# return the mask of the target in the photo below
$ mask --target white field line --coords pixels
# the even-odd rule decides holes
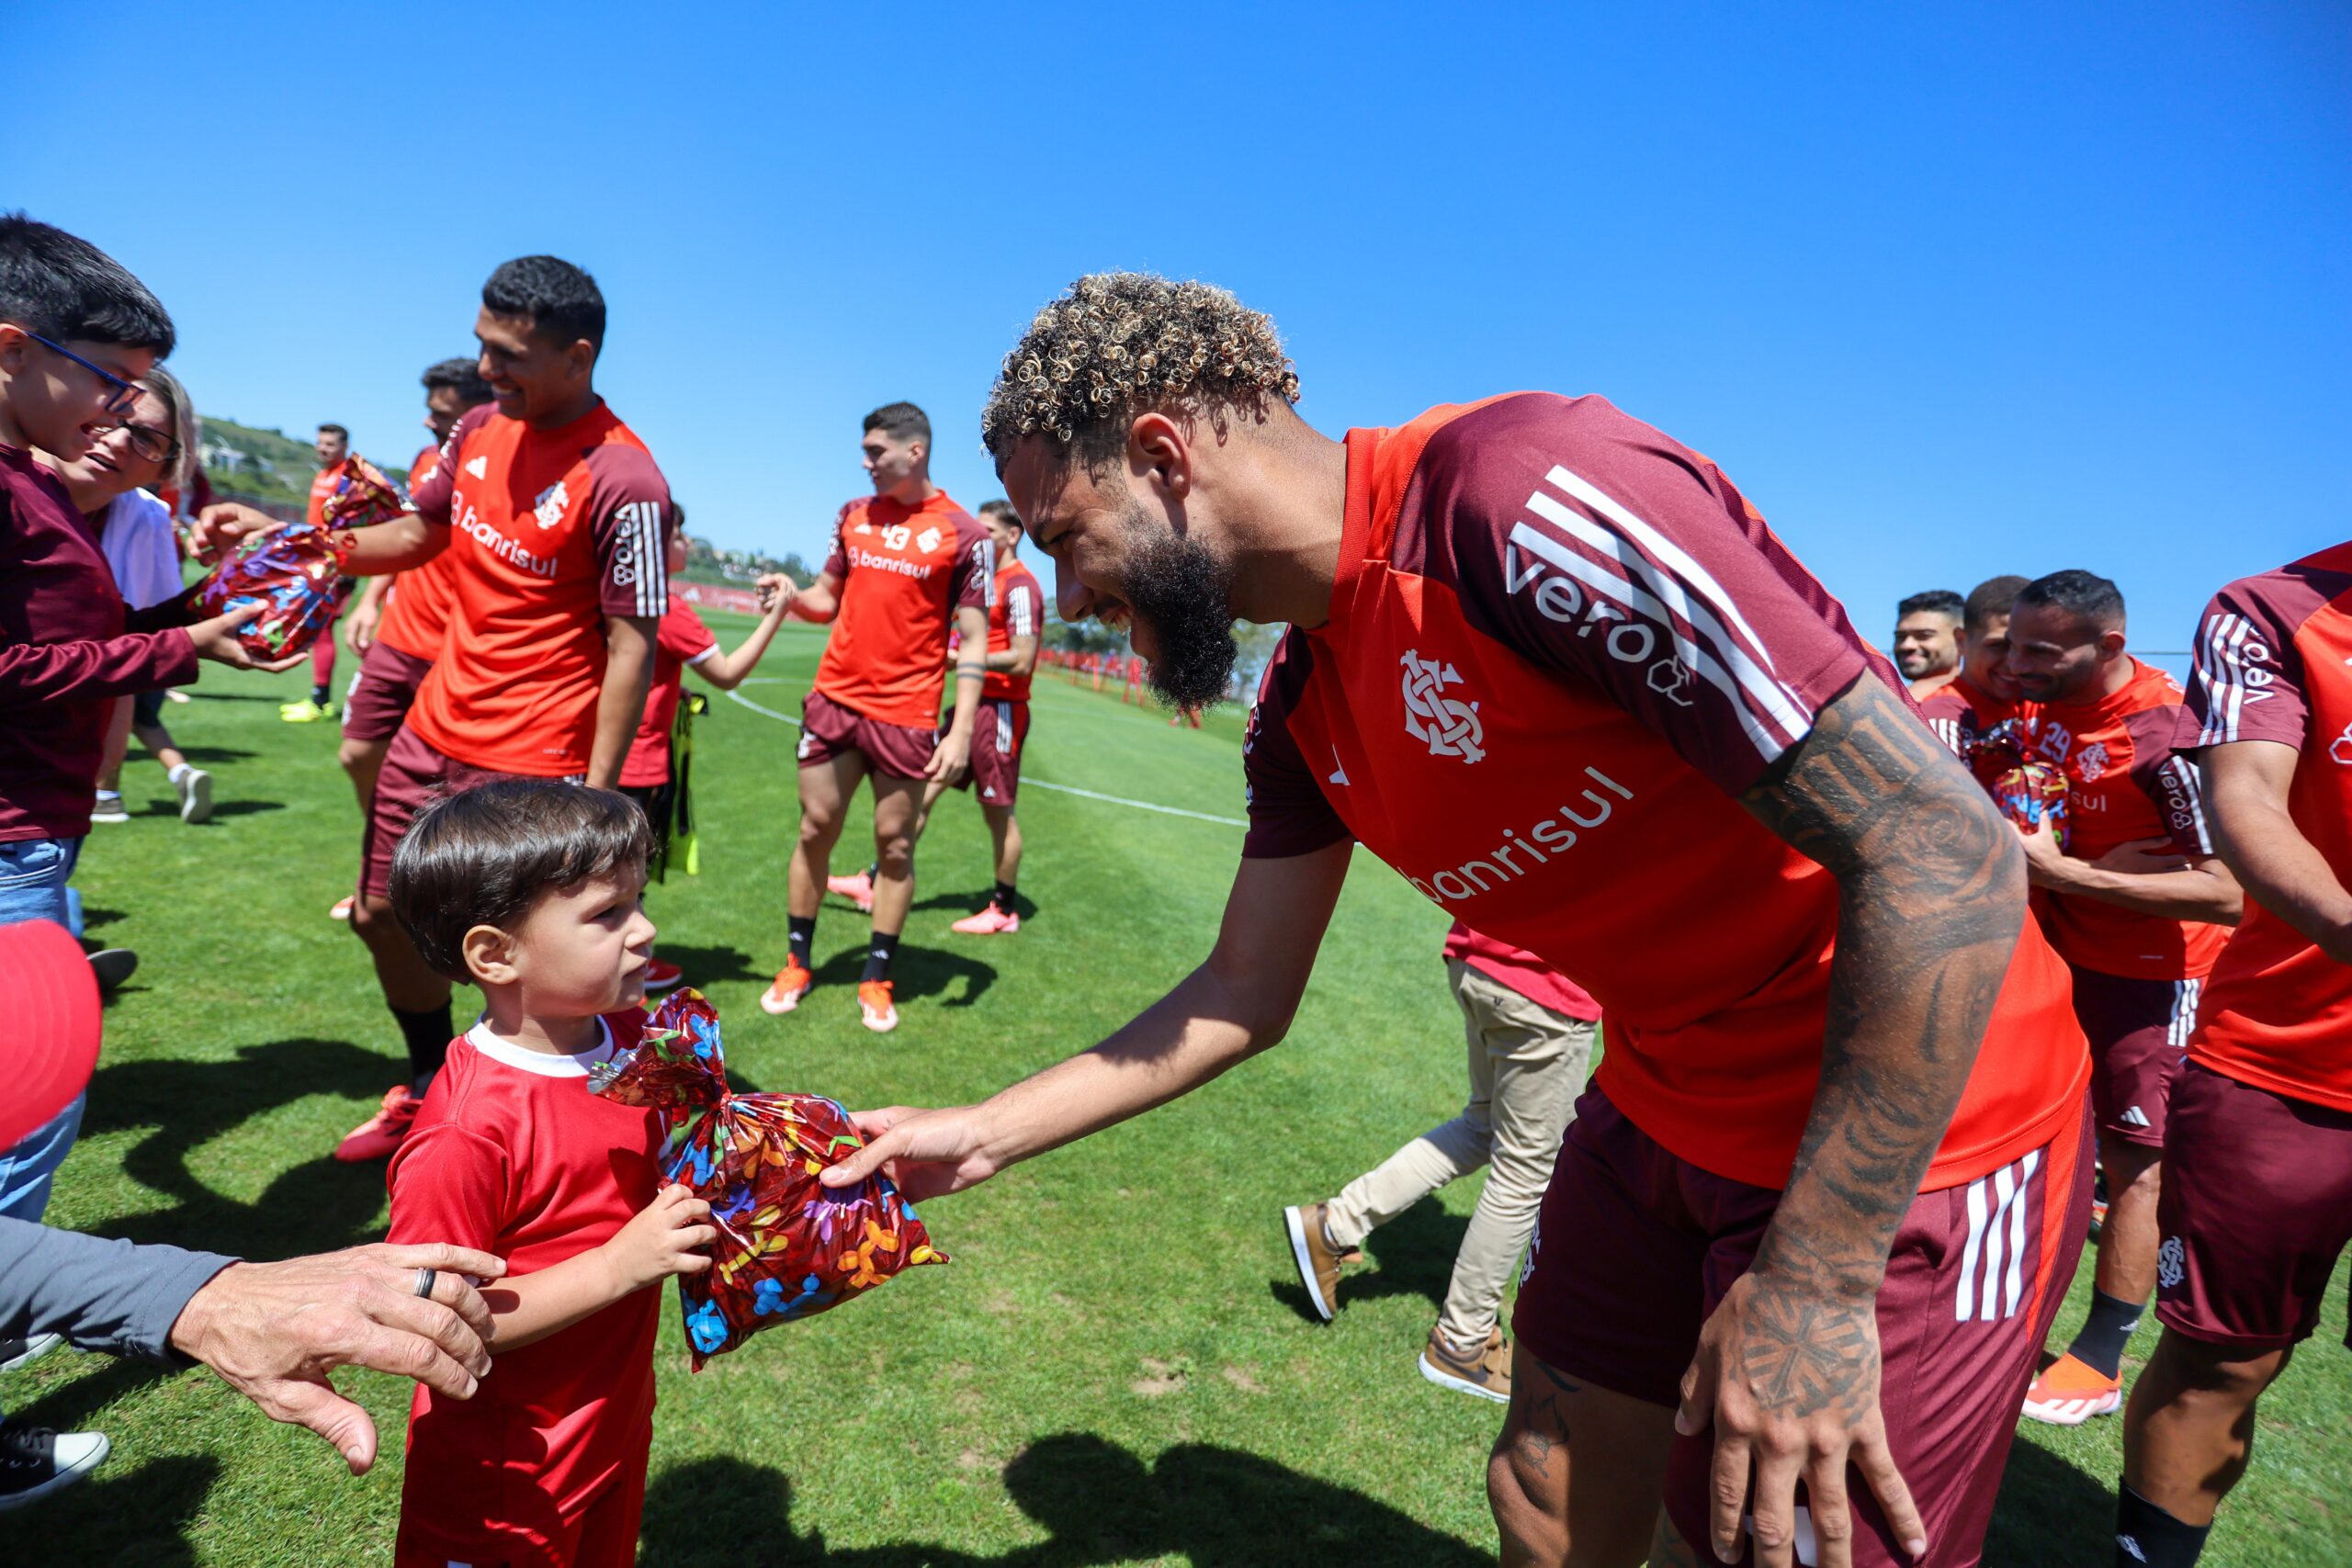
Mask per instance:
[[[1035,787],[1136,809],[1229,826],[1247,828],[1246,820],[1122,797],[1077,787],[1055,784],[1034,777],[1024,777],[1022,781],[1023,787]],[[729,690],[725,694],[730,700],[760,715],[801,728],[802,721],[795,716],[771,709],[742,695],[740,690]]]

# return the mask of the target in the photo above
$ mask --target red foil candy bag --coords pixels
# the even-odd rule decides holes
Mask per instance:
[[[237,629],[240,642],[256,660],[274,660],[305,652],[339,615],[353,588],[353,581],[337,570],[333,530],[374,525],[399,515],[406,509],[395,489],[378,468],[356,457],[323,505],[326,525],[293,523],[246,543],[218,567],[199,590],[198,603],[207,616],[221,615],[255,602],[266,605],[262,614]]]
[[[2024,722],[2014,717],[1997,724],[1979,737],[1968,759],[1970,767],[2007,819],[2030,832],[2046,823],[2055,834],[2059,848],[2065,849],[2069,837],[2067,781],[2062,768],[2045,760],[2029,755],[2031,737]]]
[[[684,1184],[710,1204],[718,1236],[709,1248],[714,1267],[702,1273],[679,1276],[681,1303],[695,1371],[764,1327],[815,1314],[887,1281],[905,1268],[949,1260],[932,1245],[925,1226],[888,1179],[878,1175],[850,1188],[825,1189],[817,1174],[864,1143],[841,1105],[821,1096],[777,1093],[729,1094],[716,1011],[700,993],[686,987],[665,998],[651,1016],[639,1048],[594,1070],[591,1089],[622,1104],[661,1111],[671,1128],[662,1160],[667,1179]]]

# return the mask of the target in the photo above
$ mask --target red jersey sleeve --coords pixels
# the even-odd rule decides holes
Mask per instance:
[[[2318,583],[2299,570],[2306,562],[2231,584],[2214,597],[2200,620],[2193,651],[2192,674],[2175,743],[2185,751],[2245,740],[2271,740],[2301,749],[2308,717],[2304,671],[2295,635],[2303,622],[2343,585],[2340,574]]]
[[[995,566],[992,537],[984,525],[969,514],[958,513],[956,519],[957,563],[953,609],[977,608],[985,612],[993,605],[995,592]]]
[[[657,646],[660,652],[682,663],[694,662],[717,647],[715,638],[691,604],[673,598],[657,630]]]
[[[1005,595],[1005,629],[1008,637],[1015,637],[1041,636],[1043,621],[1043,606],[1041,591],[1034,579],[1023,577],[1008,583]]]
[[[1598,399],[1529,393],[1498,400],[1432,432],[1404,500],[1404,515],[1427,517],[1429,554],[1446,555],[1470,622],[1542,668],[1602,692],[1669,742],[1690,764],[1729,794],[1739,795],[1810,731],[1819,710],[1869,669],[1892,681],[1892,671],[1874,662],[1841,607],[1787,549],[1713,463]]]
[[[632,445],[613,443],[598,448],[588,461],[593,478],[588,516],[598,572],[600,608],[606,615],[654,618],[666,613],[669,598],[665,557],[666,520],[670,500],[667,484],[650,454]]]
[[[845,581],[849,569],[845,539],[850,518],[862,503],[853,501],[843,504],[837,515],[832,530],[830,552],[820,572],[820,576],[831,576],[837,582]]]
[[[2171,749],[2182,721],[2183,710],[2177,704],[2143,710],[2127,717],[2124,723],[2132,741],[2132,782],[2151,800],[2174,846],[2183,854],[2203,858],[2215,852],[2207,825],[2198,771],[2190,761]]]
[[[1260,696],[1248,722],[1243,749],[1249,826],[1242,851],[1245,858],[1282,858],[1308,853],[1350,838],[1350,831],[1327,800],[1287,725],[1288,712],[1304,689],[1312,666],[1313,651],[1304,636],[1295,630],[1285,636],[1261,678]]]
[[[460,454],[467,439],[494,414],[494,405],[485,404],[467,412],[453,429],[431,471],[419,478],[413,476],[411,501],[417,513],[430,522],[446,525],[451,522],[451,504]]]
[[[497,1144],[450,1122],[421,1128],[403,1140],[387,1174],[390,1193],[390,1224],[387,1240],[396,1244],[440,1242],[492,1252],[504,1224],[503,1210],[510,1177],[505,1151]]]

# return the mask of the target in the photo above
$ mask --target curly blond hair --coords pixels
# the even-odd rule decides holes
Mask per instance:
[[[1155,407],[1198,417],[1217,408],[1262,409],[1271,399],[1293,405],[1300,395],[1299,379],[1270,317],[1244,307],[1230,292],[1198,281],[1177,282],[1150,274],[1118,272],[1085,276],[1040,310],[1004,364],[982,415],[982,441],[1001,465],[1018,438],[1034,434],[1091,460],[1107,457],[1124,446],[1128,423],[1137,412]]]

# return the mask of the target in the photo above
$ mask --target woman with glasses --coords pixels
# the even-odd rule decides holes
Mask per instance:
[[[159,367],[139,380],[141,396],[83,457],[58,469],[74,504],[94,525],[121,595],[134,611],[175,599],[185,589],[179,550],[170,511],[155,491],[186,487],[198,443],[198,422],[191,401],[172,373]],[[110,729],[92,813],[94,824],[128,820],[118,784],[130,737],[134,733],[167,773],[183,822],[200,823],[211,814],[212,778],[188,762],[162,722],[164,694],[161,688],[119,701]]]

